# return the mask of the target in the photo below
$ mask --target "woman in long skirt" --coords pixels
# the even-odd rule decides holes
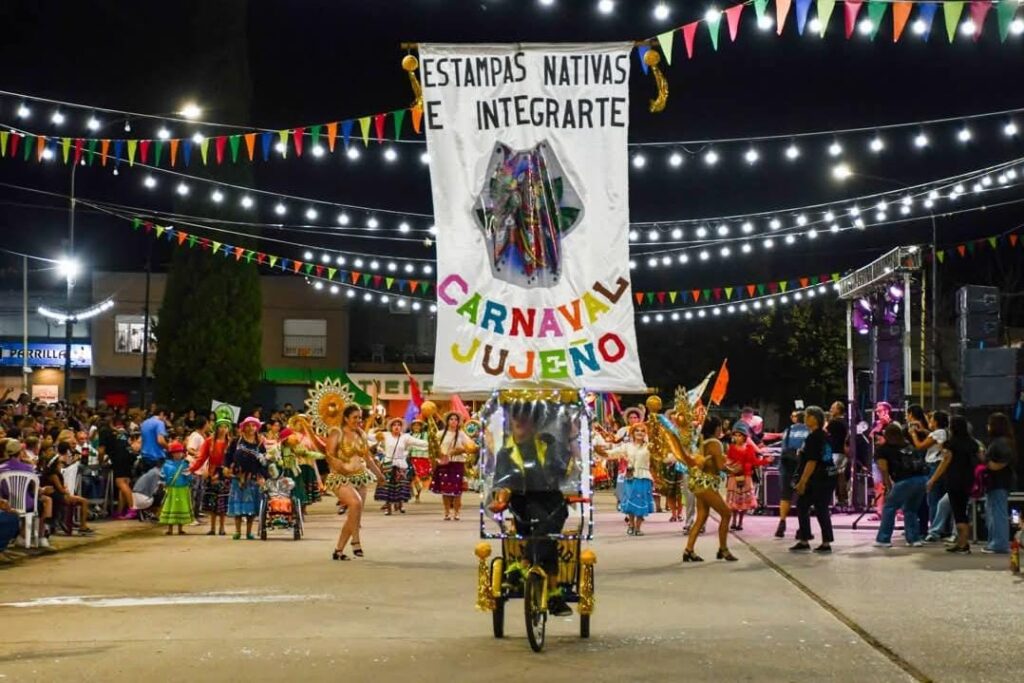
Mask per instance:
[[[212,536],[216,534],[219,519],[219,535],[224,536],[230,486],[230,472],[224,468],[226,454],[231,438],[231,423],[225,420],[218,420],[212,436],[206,438],[200,447],[198,456],[189,471],[195,473],[203,471],[205,479],[202,503],[202,510],[210,515],[210,529],[206,534]]]
[[[375,493],[375,500],[385,503],[385,515],[390,515],[393,510],[405,514],[403,504],[411,499],[410,472],[407,455],[412,447],[427,448],[427,442],[404,432],[404,419],[394,418],[388,422],[388,431],[381,442],[382,458],[381,467],[385,475],[384,481],[378,483]]]
[[[427,446],[421,447],[411,445],[408,451],[409,459],[413,474],[412,486],[414,491],[415,501],[419,501],[422,490],[430,488],[432,467]],[[421,420],[417,419],[410,422],[410,435],[425,444],[423,430],[426,424]]]
[[[445,418],[445,429],[440,438],[439,450],[440,456],[431,485],[431,491],[443,496],[444,512],[444,520],[449,521],[453,518],[458,522],[461,506],[465,469],[466,455],[474,446],[472,440],[461,430],[461,416],[455,412],[449,412]]]
[[[242,518],[246,517],[246,539],[255,540],[252,530],[254,519],[258,513],[260,497],[259,480],[267,475],[265,464],[266,462],[264,445],[260,443],[257,431],[260,424],[258,418],[248,417],[240,424],[240,436],[231,446],[226,456],[225,464],[230,470],[232,475],[228,500],[227,515],[234,517],[235,527],[234,540],[240,540]]]

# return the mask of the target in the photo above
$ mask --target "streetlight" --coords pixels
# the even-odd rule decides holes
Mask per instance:
[[[197,120],[202,114],[202,109],[193,100],[184,104],[178,114],[184,118],[191,120]]]
[[[65,326],[64,388],[64,399],[66,403],[70,400],[71,378],[71,345],[73,325],[78,322],[83,322],[107,311],[114,306],[114,300],[110,298],[96,305],[77,311],[72,311],[69,306],[65,311],[59,311],[40,305],[37,310],[40,315]],[[77,262],[61,259],[58,267],[63,270],[66,265],[70,266],[73,262],[77,267]],[[72,279],[69,275],[68,280],[70,289]],[[70,267],[66,272],[71,273]]]

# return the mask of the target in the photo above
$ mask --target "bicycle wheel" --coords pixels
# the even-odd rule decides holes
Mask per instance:
[[[540,652],[544,647],[547,612],[543,607],[544,593],[546,589],[545,579],[540,574],[529,574],[525,579],[524,594],[525,616],[527,636],[531,647],[534,652]]]

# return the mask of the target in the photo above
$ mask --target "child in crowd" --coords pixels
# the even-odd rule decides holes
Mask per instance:
[[[742,530],[743,519],[747,511],[757,508],[757,504],[753,479],[753,471],[755,467],[766,465],[771,462],[771,458],[759,458],[757,449],[750,440],[750,427],[742,420],[734,424],[726,459],[726,467],[729,474],[727,482],[727,504],[734,513],[731,529]]]
[[[160,525],[167,525],[166,535],[171,535],[173,531],[173,525],[177,525],[179,535],[186,535],[183,526],[192,522],[191,490],[191,475],[188,470],[190,465],[185,459],[185,447],[181,442],[175,441],[169,444],[167,452],[169,459],[164,462],[161,473],[165,486],[166,493],[159,519]]]

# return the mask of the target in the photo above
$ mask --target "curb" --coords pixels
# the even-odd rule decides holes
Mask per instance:
[[[125,531],[116,535],[96,538],[88,542],[80,543],[64,549],[58,549],[53,552],[40,551],[36,549],[28,552],[23,548],[8,553],[13,556],[10,561],[0,563],[0,571],[15,567],[27,561],[45,558],[54,558],[77,552],[110,544],[122,539],[138,536],[159,529],[159,525],[150,526],[146,525],[134,530]]]

